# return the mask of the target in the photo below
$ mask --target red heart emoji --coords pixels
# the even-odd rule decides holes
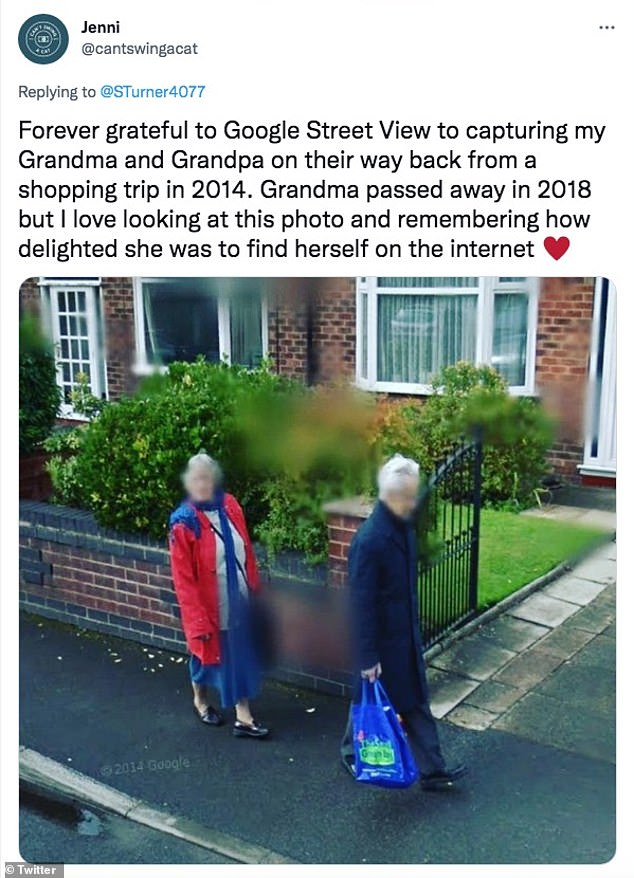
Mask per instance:
[[[555,239],[553,236],[545,237],[544,246],[546,250],[553,259],[558,260],[566,253],[570,245],[570,241],[568,237],[564,236]]]

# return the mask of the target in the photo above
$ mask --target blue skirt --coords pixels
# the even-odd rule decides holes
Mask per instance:
[[[243,630],[234,632],[221,631],[221,664],[204,665],[194,654],[190,658],[189,666],[191,681],[196,684],[215,688],[219,692],[222,708],[233,707],[240,699],[252,699],[260,692],[262,671],[255,653],[248,625]]]

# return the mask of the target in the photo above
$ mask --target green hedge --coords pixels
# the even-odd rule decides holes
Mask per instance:
[[[182,494],[180,476],[189,456],[203,449],[219,460],[225,472],[227,486],[243,503],[255,535],[273,551],[293,548],[316,560],[325,555],[327,537],[322,503],[339,497],[373,491],[376,470],[382,458],[397,451],[417,458],[428,472],[457,438],[479,425],[485,437],[484,499],[497,504],[526,504],[540,483],[551,438],[550,425],[535,402],[509,396],[501,378],[493,371],[460,364],[441,373],[432,396],[425,402],[404,404],[347,388],[307,389],[303,384],[273,374],[265,365],[257,370],[198,362],[173,364],[165,375],[149,379],[135,396],[107,405],[86,428],[48,442],[57,453],[50,465],[56,501],[91,508],[100,524],[130,532],[144,532],[160,538],[165,535],[167,516]]]
[[[541,482],[547,470],[546,457],[554,438],[553,421],[532,398],[510,396],[504,379],[493,368],[461,362],[442,370],[433,383],[433,394],[423,403],[406,404],[402,409],[404,435],[397,438],[427,471],[445,456],[458,437],[474,435],[476,429],[482,433],[484,447],[482,496],[485,502],[496,506],[523,507],[535,503]]]
[[[19,445],[20,455],[26,455],[36,450],[52,431],[61,400],[56,378],[56,367],[53,349],[41,333],[38,322],[35,317],[28,315],[20,321],[19,340]]]

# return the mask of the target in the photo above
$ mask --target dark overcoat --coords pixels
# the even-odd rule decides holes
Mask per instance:
[[[404,714],[429,699],[423,656],[416,587],[416,539],[413,525],[398,518],[379,500],[372,513],[353,538],[349,554],[349,580],[353,651],[358,670],[371,668],[380,662],[382,667],[382,683],[397,712]]]

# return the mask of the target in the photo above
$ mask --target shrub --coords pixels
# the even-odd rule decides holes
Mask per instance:
[[[273,551],[285,548],[297,549],[316,560],[325,554],[326,528],[322,505],[325,501],[369,489],[381,450],[377,437],[377,407],[373,397],[342,389],[307,389],[303,384],[273,374],[266,365],[255,371],[236,366],[214,365],[202,362],[173,364],[166,375],[149,378],[135,396],[104,407],[89,425],[63,438],[58,436],[48,444],[57,452],[49,467],[57,501],[91,508],[100,524],[126,531],[142,531],[163,538],[168,514],[182,494],[180,476],[189,456],[203,449],[221,461],[228,487],[244,503],[253,532]]]
[[[41,333],[37,319],[28,314],[21,320],[19,334],[19,443],[20,455],[25,455],[34,451],[52,431],[61,401],[60,391],[56,379],[56,367],[53,349]]]
[[[462,436],[472,436],[477,431],[481,432],[484,447],[483,466],[483,500],[496,505],[524,506],[535,499],[535,494],[546,471],[546,454],[553,441],[553,425],[538,403],[528,397],[514,397],[509,394],[505,381],[493,368],[462,363],[444,368],[434,382],[432,395],[425,404],[405,406],[402,411],[408,436],[413,437],[411,449],[428,469],[447,454],[453,443]]]
[[[54,431],[50,437],[45,440],[43,447],[51,455],[46,464],[46,469],[50,476],[53,487],[52,502],[62,505],[83,508],[89,508],[89,502],[82,484],[77,475],[78,454],[81,449],[86,433],[86,425],[82,425],[75,428],[63,428]]]
[[[204,449],[222,463],[228,488],[244,504],[252,531],[272,552],[292,548],[317,561],[326,555],[327,535],[322,503],[351,494],[374,493],[376,468],[387,455],[399,452],[418,459],[427,473],[459,437],[478,427],[485,433],[484,494],[487,501],[523,503],[539,483],[550,438],[549,425],[538,406],[530,400],[510,397],[502,379],[494,371],[461,364],[443,371],[431,397],[426,403],[400,403],[344,388],[306,388],[303,384],[273,374],[266,365],[255,371],[236,366],[212,365],[203,361],[172,364],[166,375],[149,378],[135,396],[104,407],[88,426],[48,441],[48,447],[58,452],[50,466],[56,501],[91,508],[100,524],[129,532],[143,531],[161,539],[165,535],[167,516],[182,494],[180,476],[189,456]]]

